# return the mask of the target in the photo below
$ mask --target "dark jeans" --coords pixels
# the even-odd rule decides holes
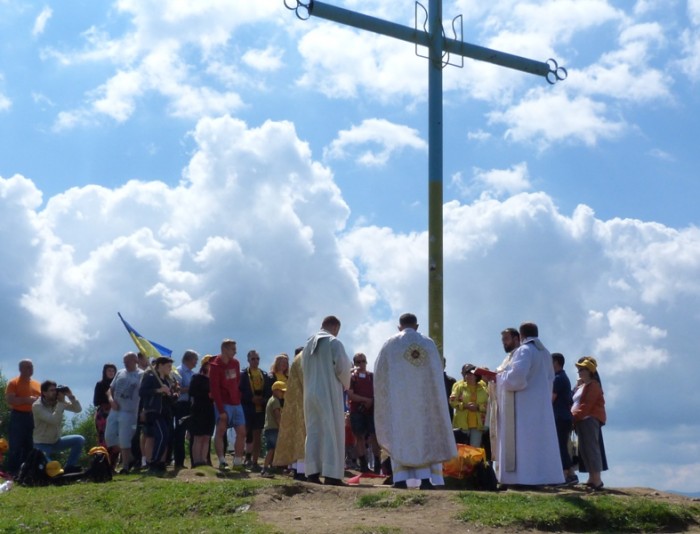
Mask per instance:
[[[189,418],[179,423],[182,418],[190,415],[190,402],[177,402],[174,408],[175,420],[174,424],[173,445],[173,456],[175,465],[180,466],[184,465],[185,455],[185,440],[187,431],[189,427]],[[190,441],[190,451],[192,445]]]
[[[561,460],[563,470],[568,470],[573,464],[569,454],[568,443],[572,428],[572,420],[555,420],[556,429]]]
[[[33,449],[33,432],[34,428],[33,415],[31,412],[22,412],[11,409],[8,432],[9,450],[7,461],[7,471],[13,475],[17,474],[21,465],[25,460],[30,451]]]

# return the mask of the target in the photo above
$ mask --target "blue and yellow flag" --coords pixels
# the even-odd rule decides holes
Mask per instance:
[[[149,340],[140,335],[128,322],[127,323],[118,311],[118,315],[138,349],[138,351],[147,356],[150,360],[162,356],[166,356],[170,357],[173,351],[159,344]]]

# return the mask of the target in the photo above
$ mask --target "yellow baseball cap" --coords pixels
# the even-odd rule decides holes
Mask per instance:
[[[63,474],[64,470],[62,469],[61,464],[57,461],[51,461],[46,464],[45,470],[47,475],[52,478]]]
[[[272,387],[272,391],[280,390],[284,392],[286,392],[287,388],[287,386],[285,382],[281,381],[277,381],[273,383]]]
[[[597,369],[597,363],[595,359],[591,357],[584,357],[581,361],[576,363],[575,366],[580,369],[587,369],[591,373],[595,373]]]

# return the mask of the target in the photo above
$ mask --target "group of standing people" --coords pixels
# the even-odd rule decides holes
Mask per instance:
[[[442,360],[433,341],[419,332],[415,314],[403,314],[399,321],[399,332],[387,340],[380,351],[373,374],[366,369],[367,360],[365,354],[357,353],[354,358],[355,371],[338,336],[342,323],[334,316],[328,316],[322,322],[320,331],[311,337],[292,363],[274,460],[275,465],[294,467],[297,478],[305,478],[308,482],[342,486],[345,466],[345,392],[350,402],[350,423],[356,437],[368,437],[376,470],[379,463],[379,446],[389,459],[382,463],[392,475],[393,487],[406,488],[408,479],[418,479],[423,490],[442,484],[442,462],[456,456],[456,451],[444,388]],[[362,471],[366,471],[365,442],[358,440]]]
[[[589,356],[579,359],[576,365],[579,377],[573,391],[564,369],[564,357],[558,353],[551,355],[539,339],[538,328],[534,323],[523,323],[518,330],[508,328],[502,332],[502,343],[507,356],[496,371],[495,378],[489,385],[491,397],[496,399],[491,415],[490,436],[496,462],[499,482],[505,485],[522,485],[573,484],[579,481],[573,470],[573,461],[569,454],[568,441],[573,428],[577,433],[579,445],[578,455],[579,471],[588,473],[587,487],[595,491],[602,489],[601,471],[607,469],[601,428],[606,422],[605,403],[595,358]]]
[[[255,350],[248,352],[248,367],[241,372],[236,342],[226,338],[221,344],[221,354],[200,356],[194,349],[185,351],[180,365],[174,369],[171,357],[161,356],[150,362],[140,353],[129,352],[124,355],[124,369],[117,371],[113,364],[106,364],[103,369],[103,379],[95,385],[94,403],[96,407],[95,422],[100,443],[111,451],[113,458],[121,457],[121,474],[128,474],[132,469],[147,465],[150,472],[161,473],[171,461],[176,469],[185,467],[185,442],[189,437],[190,465],[194,467],[211,463],[210,452],[212,435],[220,469],[230,468],[225,458],[228,430],[233,430],[234,465],[258,466],[262,432],[266,424],[266,404],[281,387],[272,382],[273,377],[286,379],[283,361],[287,361],[287,355],[279,355],[269,374],[259,368],[259,356]],[[137,455],[144,459],[140,464]]]
[[[510,327],[500,334],[507,357],[493,373],[467,363],[462,369],[462,377],[445,396],[444,363],[433,340],[419,332],[416,315],[405,313],[399,319],[398,332],[384,343],[376,360],[374,373],[367,370],[367,356],[358,352],[351,361],[338,337],[342,323],[334,315],[323,319],[320,330],[298,349],[290,366],[287,354],[278,355],[269,374],[259,367],[260,356],[254,349],[247,353],[247,367],[241,371],[235,340],[223,340],[220,355],[200,357],[194,350],[186,351],[177,370],[171,358],[162,356],[150,362],[141,354],[126,352],[121,371],[112,364],[105,364],[101,380],[95,385],[95,422],[100,442],[121,458],[121,473],[127,473],[137,465],[137,452],[146,459],[151,471],[162,472],[172,456],[176,468],[185,466],[185,437],[190,439],[190,460],[193,467],[210,463],[211,436],[220,469],[226,469],[227,431],[233,431],[233,466],[245,466],[268,477],[273,466],[292,467],[296,478],[329,485],[344,485],[346,400],[362,471],[369,471],[365,454],[369,444],[376,473],[382,460],[395,488],[406,488],[408,480],[415,479],[423,490],[444,484],[441,464],[457,455],[456,441],[480,447],[486,428],[501,485],[540,485],[578,482],[567,446],[573,425],[579,440],[579,470],[589,472],[587,485],[594,490],[602,489],[601,472],[607,468],[601,428],[607,420],[597,361],[588,355],[576,363],[579,379],[572,393],[561,353],[550,354],[539,339],[537,324],[524,322],[518,331]],[[81,436],[61,436],[59,422],[64,410],[79,412],[82,408],[69,389],[32,380],[33,366],[27,359],[20,362],[20,376],[9,381],[6,396],[11,407],[9,472],[15,474],[28,450],[35,446],[50,454],[65,447],[72,449],[67,468],[76,465],[84,440]],[[262,467],[258,464],[263,440],[268,448]],[[450,420],[449,408],[454,409],[454,418]]]

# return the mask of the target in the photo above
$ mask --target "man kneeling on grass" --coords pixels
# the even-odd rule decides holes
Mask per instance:
[[[265,421],[263,432],[267,450],[261,475],[263,477],[270,478],[274,476],[271,470],[271,466],[276,446],[281,416],[281,411],[286,390],[286,383],[281,381],[276,381],[272,386],[272,396],[268,401],[266,406]]]

